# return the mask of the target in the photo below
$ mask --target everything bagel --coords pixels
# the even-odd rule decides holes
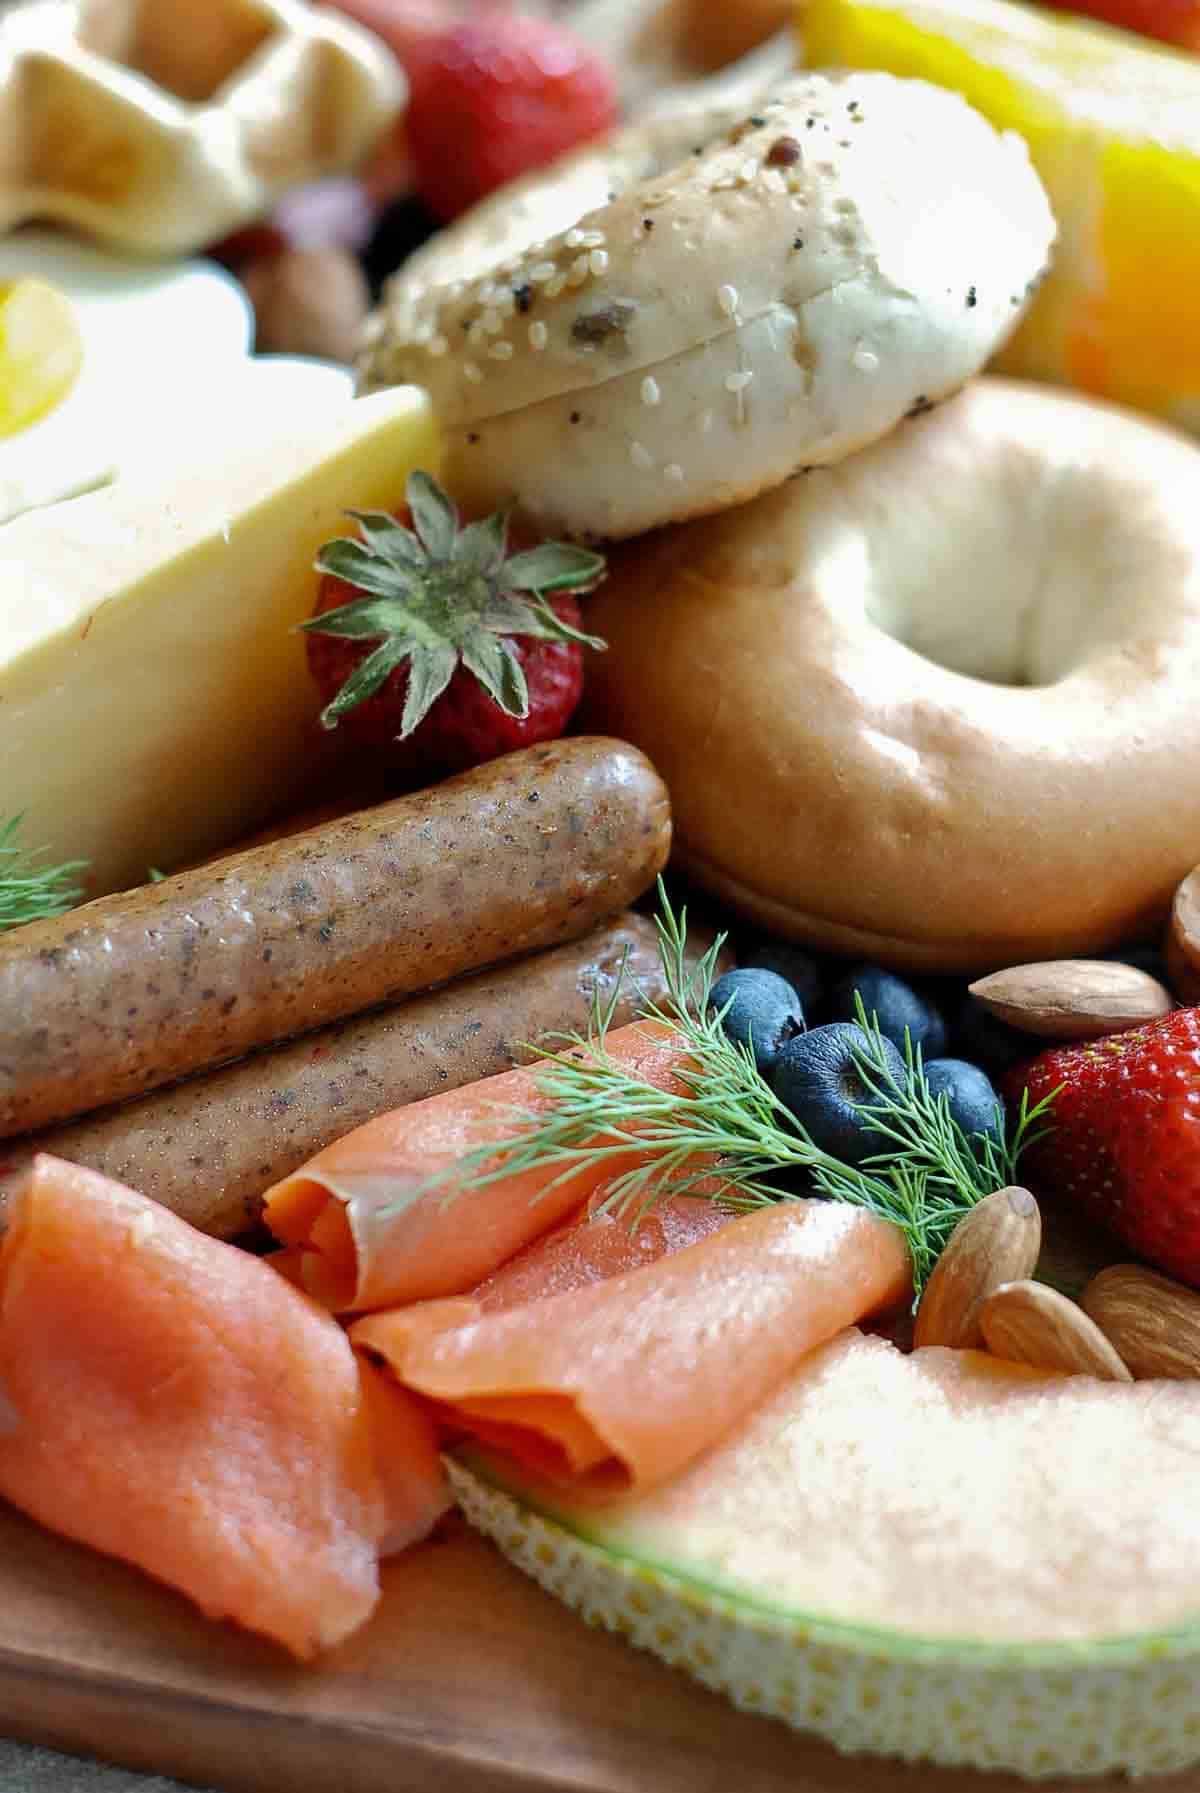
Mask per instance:
[[[589,723],[634,741],[652,757],[673,793],[677,857],[690,873],[756,922],[795,939],[913,969],[962,972],[1104,950],[1160,925],[1177,884],[1200,857],[1200,450],[1179,436],[1116,409],[1046,389],[986,379],[858,455],[720,516],[674,529],[614,552],[609,582],[588,605],[588,623],[609,640],[590,672]]]
[[[498,195],[405,264],[371,325],[359,372],[364,389],[410,381],[429,389],[446,436],[452,485],[471,506],[515,502],[544,529],[614,539],[747,500],[806,465],[829,464],[886,434],[905,414],[955,390],[980,368],[1015,325],[1049,255],[1055,224],[1023,141],[997,133],[955,94],[880,74],[802,75],[771,88],[756,110],[675,115],[634,128]]]

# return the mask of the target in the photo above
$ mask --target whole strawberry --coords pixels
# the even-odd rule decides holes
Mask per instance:
[[[592,590],[606,570],[602,556],[567,544],[546,543],[509,555],[507,516],[502,513],[461,528],[456,509],[431,476],[417,471],[408,479],[406,517],[353,512],[362,539],[342,538],[325,545],[315,563],[323,575],[313,616],[304,624],[309,665],[323,699],[322,724],[330,730],[343,721],[359,744],[384,751],[390,764],[405,769],[458,770],[562,734],[582,695],[583,647],[603,648],[604,643],[581,632],[579,609],[572,592]]]
[[[1024,1087],[1036,1102],[1056,1091],[1048,1129],[1022,1160],[1023,1173],[1040,1192],[1064,1197],[1112,1231],[1139,1256],[1182,1281],[1200,1287],[1200,1009],[1185,1008],[1133,1030],[1086,1044],[1048,1051],[1008,1076],[1005,1092],[1016,1098]]]
[[[404,126],[418,193],[428,206],[444,220],[453,219],[495,189],[614,127],[618,117],[616,86],[604,62],[570,32],[556,23],[502,10],[484,12],[427,41],[409,65],[410,98]]]

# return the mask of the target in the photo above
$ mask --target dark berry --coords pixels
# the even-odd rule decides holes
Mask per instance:
[[[772,971],[789,983],[796,993],[807,1017],[815,1013],[821,990],[821,975],[816,961],[811,954],[789,942],[767,940],[740,959],[744,966]]]
[[[999,1143],[1004,1135],[1004,1110],[1000,1098],[985,1072],[976,1065],[960,1059],[945,1058],[929,1061],[924,1068],[929,1091],[935,1098],[943,1094],[947,1096],[950,1115],[969,1138],[977,1134],[991,1134]]]
[[[818,1147],[851,1166],[888,1149],[887,1137],[869,1126],[861,1109],[871,1106],[873,1094],[863,1078],[858,1061],[869,1052],[870,1042],[860,1027],[841,1021],[811,1030],[787,1043],[780,1051],[772,1079],[774,1091]],[[883,1066],[875,1081],[886,1085],[889,1080],[902,1090],[907,1078],[905,1062],[893,1044],[885,1037],[882,1041]]]
[[[723,975],[711,989],[711,1007],[718,1012],[730,1003],[722,1025],[727,1036],[737,1043],[751,1046],[759,1072],[769,1077],[783,1045],[803,1032],[805,1024],[802,1005],[790,984],[773,972],[759,968],[738,968]]]
[[[830,1012],[836,1020],[853,1021],[857,1018],[855,995],[860,995],[869,1021],[874,1015],[881,1033],[903,1053],[906,1028],[914,1051],[919,1047],[925,1060],[941,1056],[946,1050],[947,1040],[945,1024],[938,1009],[909,984],[894,974],[878,966],[860,964],[840,980],[833,993]]]
[[[1000,1076],[1036,1055],[1039,1043],[1000,1020],[972,997],[967,996],[957,1014],[953,1031],[953,1041],[957,1051],[992,1075]]]

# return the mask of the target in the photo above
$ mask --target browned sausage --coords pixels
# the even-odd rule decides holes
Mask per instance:
[[[665,989],[653,925],[640,916],[626,914],[604,924],[581,940],[266,1051],[204,1076],[7,1146],[0,1167],[0,1204],[7,1199],[37,1151],[50,1152],[126,1183],[220,1238],[236,1236],[257,1218],[261,1193],[335,1139],[390,1108],[508,1069],[523,1056],[521,1049],[562,1031],[586,1031],[593,996],[611,997],[623,961],[628,966],[617,1021],[632,1019],[637,991],[656,999]]]
[[[0,939],[0,1139],[98,1108],[381,1003],[539,948],[578,938],[645,890],[667,858],[671,835],[666,788],[640,752],[615,741],[584,737],[525,749],[420,792],[126,893],[106,896],[60,919],[32,924]]]

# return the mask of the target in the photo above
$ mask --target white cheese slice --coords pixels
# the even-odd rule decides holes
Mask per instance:
[[[289,800],[300,801],[329,745],[316,724],[317,698],[295,625],[310,613],[318,587],[312,561],[321,542],[347,531],[346,509],[396,508],[413,467],[438,471],[438,449],[428,400],[413,388],[401,388],[358,400],[315,405],[309,417],[231,416],[225,458],[159,475],[141,471],[102,491],[20,517],[0,531],[0,815],[23,814],[22,839],[58,859],[86,859],[90,895],[141,883],[151,866],[169,867],[229,843]]]

